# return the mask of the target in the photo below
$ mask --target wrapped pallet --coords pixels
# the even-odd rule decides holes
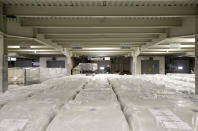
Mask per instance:
[[[40,81],[40,68],[27,68],[25,69],[26,75],[26,79],[25,77],[26,83],[27,84],[33,84],[41,82]]]
[[[90,71],[94,72],[95,71],[99,68],[98,67],[96,63],[79,63],[79,70],[83,72]]]
[[[9,68],[8,71],[8,83],[11,84],[25,84],[25,69],[19,68]]]

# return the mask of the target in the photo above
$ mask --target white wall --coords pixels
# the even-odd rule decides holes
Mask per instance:
[[[45,68],[47,67],[47,61],[53,59],[50,57],[40,57],[40,67]]]
[[[159,60],[159,73],[161,74],[165,74],[165,57],[163,56],[138,56],[137,59],[136,63],[135,60],[134,63],[136,64],[135,67],[136,68],[134,73],[132,74],[141,74],[141,61],[144,60],[149,60],[149,57],[153,57],[153,60]]]

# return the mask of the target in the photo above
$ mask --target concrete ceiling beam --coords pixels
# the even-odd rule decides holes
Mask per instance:
[[[148,49],[145,51],[142,52],[192,52],[195,50],[191,48],[192,49]]]
[[[189,16],[193,16],[197,15],[198,10],[196,7],[188,6],[187,7],[183,6],[170,7],[168,6],[155,6],[157,7],[149,6],[151,7],[141,6],[137,7],[135,6],[131,7],[113,6],[108,7],[108,8],[104,6],[83,6],[85,7],[79,6],[61,6],[63,7],[57,6],[44,6],[46,7],[38,6],[30,6],[32,7],[26,6],[7,6],[6,10],[6,14],[12,16],[24,16],[28,17],[33,16],[145,16],[150,16],[154,17],[154,16],[158,17],[163,16],[171,16],[178,17]],[[93,10],[95,11],[90,11]]]
[[[91,34],[85,35],[87,34],[82,34],[80,35],[45,35],[45,38],[48,39],[59,39],[68,38],[72,39],[73,38],[77,39],[88,38],[88,39],[91,38],[138,38],[142,39],[140,38],[144,39],[147,38],[145,39],[152,38],[156,38],[159,36],[156,34],[104,34],[106,35],[101,34],[95,35]]]
[[[145,42],[149,42],[152,40],[150,39],[141,39],[125,38],[116,38],[118,39],[114,38],[115,39],[109,38],[110,39],[106,38],[102,38],[104,39],[60,39],[52,40],[52,42],[59,43],[63,43],[68,42],[72,43],[70,42],[78,44],[82,43],[93,42],[93,43],[96,42],[119,42],[124,44],[127,43],[134,43],[139,42],[143,43]]]
[[[91,19],[81,18],[83,19],[73,18],[75,19],[56,18],[39,18],[41,19],[35,18],[24,18],[22,19],[21,20],[21,25],[26,27],[45,28],[58,28],[56,27],[62,28],[66,27],[67,28],[98,28],[102,27],[118,28],[123,28],[121,27],[128,28],[163,28],[176,27],[181,26],[182,21],[181,20],[180,18],[138,18],[126,19],[128,18],[105,18]]]
[[[38,28],[37,31],[39,34],[74,34],[72,35],[79,34],[104,34],[102,35],[111,34],[123,34],[123,35],[128,33],[143,34],[159,34],[166,33],[165,29],[161,28],[147,28],[146,30],[143,28],[86,28],[88,29],[77,28],[69,29],[71,28],[64,29],[66,28]]]

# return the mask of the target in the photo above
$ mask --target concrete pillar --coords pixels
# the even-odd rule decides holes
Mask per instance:
[[[66,58],[65,63],[65,67],[67,70],[67,75],[71,75],[71,71],[73,66],[73,63],[71,58],[72,54],[68,49],[64,48],[64,50]]]
[[[133,56],[132,61],[133,59],[132,64],[132,74],[135,75],[137,74],[137,54],[135,50],[133,53],[132,51],[132,58]]]
[[[6,20],[4,16],[3,15],[3,4],[0,3],[0,92],[5,92],[8,88],[8,62],[7,49],[6,40],[6,36],[3,35],[3,33],[6,33]]]
[[[196,16],[195,23],[195,94],[198,95],[198,16]]]
[[[137,73],[137,56],[134,55],[133,58],[133,75],[136,75]]]
[[[69,56],[66,57],[66,62],[65,66],[67,70],[67,75],[71,75],[72,66],[73,66],[71,57]]]
[[[8,63],[7,50],[7,46],[5,41],[5,37],[2,35],[0,35],[0,92],[5,92],[7,90],[8,86]]]
[[[133,57],[131,57],[130,60],[130,73],[133,74]]]
[[[198,34],[196,34],[195,39],[195,94],[198,95]]]

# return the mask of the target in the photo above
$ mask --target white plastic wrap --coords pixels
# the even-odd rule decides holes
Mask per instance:
[[[27,68],[25,69],[26,75],[26,79],[25,77],[26,83],[26,84],[30,84],[39,83],[40,81],[40,68]]]
[[[33,92],[30,91],[25,89],[22,90],[22,89],[18,90],[10,90],[1,95],[0,96],[0,103],[4,103],[3,104],[7,103],[11,101],[23,99],[33,95]]]
[[[6,104],[0,111],[0,130],[3,131],[44,131],[51,120],[55,115],[55,114],[60,107],[61,106],[57,104],[56,100],[40,100],[42,101],[34,100],[27,100],[29,101],[13,102]]]
[[[167,76],[165,75],[139,75],[135,76],[135,77],[143,81],[147,81],[147,82],[155,85],[160,87],[163,86],[170,89],[174,89],[176,92],[180,92],[188,94],[193,94],[195,90],[194,91],[195,87],[195,86],[194,82],[189,82],[176,79],[173,78],[168,75]]]
[[[61,95],[69,95],[64,97],[68,97],[73,94],[69,94],[70,90],[71,91],[75,93],[78,90],[87,82],[87,78],[83,77],[74,76],[70,76],[70,77],[57,78],[51,79],[40,84],[36,84],[25,86],[13,85],[9,85],[8,91],[5,92],[0,94],[0,104],[2,105],[8,102],[12,101],[16,101],[24,99],[31,97],[35,95],[41,96],[45,94],[45,95],[54,96],[56,91],[61,93],[62,92],[66,93]],[[59,97],[58,94],[57,97]],[[68,90],[68,94],[67,92]]]
[[[88,81],[87,78],[83,77],[78,78],[80,77],[77,76],[65,76],[67,77],[56,78],[44,81],[42,84],[46,84],[52,86],[54,88],[60,89],[67,88],[80,87],[82,86]]]
[[[135,131],[198,131],[198,98],[192,94],[186,93],[184,92],[194,88],[192,87],[186,87],[192,82],[182,82],[167,75],[139,75],[135,76],[105,75],[97,75],[93,77],[88,77],[81,75],[76,75],[74,76],[69,76],[47,80],[41,84],[26,86],[10,86],[9,90],[5,93],[0,95],[0,131],[17,131],[21,130],[26,131],[104,131],[129,131],[129,125]],[[120,107],[120,103],[122,106],[124,111],[124,115]],[[88,82],[88,84],[83,87],[83,85]],[[76,91],[80,91],[78,95]],[[78,96],[74,97],[76,93]],[[117,100],[116,94],[119,99]]]
[[[76,104],[79,104],[84,106],[95,107],[100,106],[98,107],[104,106],[104,108],[117,108],[119,109],[120,107],[117,101],[117,99],[113,91],[111,90],[83,90],[85,91],[81,91],[77,96],[75,100]]]
[[[77,104],[82,105],[80,106],[96,107],[111,108],[120,108],[119,104],[118,104],[116,96],[113,91],[109,84],[108,85],[107,79],[100,79],[96,77],[93,77],[84,88],[80,92],[76,97],[77,98],[73,101]]]
[[[58,103],[63,104],[66,102],[67,102],[72,99],[83,86],[84,85],[86,81],[82,81],[79,79],[74,78],[73,80],[71,77],[65,78],[67,77],[63,78],[65,79],[59,78],[55,80],[53,79],[51,82],[52,88],[46,90],[42,93],[34,95],[32,98],[40,100],[50,99],[57,100]],[[47,81],[44,82],[47,83]],[[48,84],[50,84],[49,82]],[[62,88],[61,86],[62,84]]]
[[[119,97],[121,104],[124,108],[124,111],[127,117],[130,127],[135,131],[197,131],[198,127],[198,109],[197,111],[198,106],[195,102],[191,101],[186,95],[181,94],[163,86],[160,87],[146,81],[142,81],[142,83],[137,82],[136,78],[132,79],[128,77],[125,81],[119,81],[119,79],[110,79],[111,84],[113,85]]]
[[[8,71],[8,80],[9,84],[33,84],[42,82],[53,78],[57,78],[62,77],[67,75],[67,70],[64,68],[9,68]]]
[[[98,78],[98,76],[94,76],[96,77],[90,77],[93,79],[90,81],[89,82],[84,88],[86,90],[111,90],[111,88],[107,80],[108,79],[102,79],[104,78],[100,79],[102,78]]]
[[[109,86],[106,79],[100,79],[100,80],[94,77],[80,92],[76,97],[75,100],[70,101],[68,105],[67,103],[64,108],[61,111],[54,119],[49,126],[48,125],[47,131],[129,131],[129,127],[123,114],[121,110],[121,108],[113,91]],[[94,87],[93,83],[95,83],[96,88]]]
[[[99,107],[95,108],[87,107],[78,107],[70,105],[70,106],[65,109],[62,110],[55,118],[48,127],[47,130],[48,131],[129,131],[129,128],[125,119],[121,111],[122,110],[117,109],[105,108]]]

